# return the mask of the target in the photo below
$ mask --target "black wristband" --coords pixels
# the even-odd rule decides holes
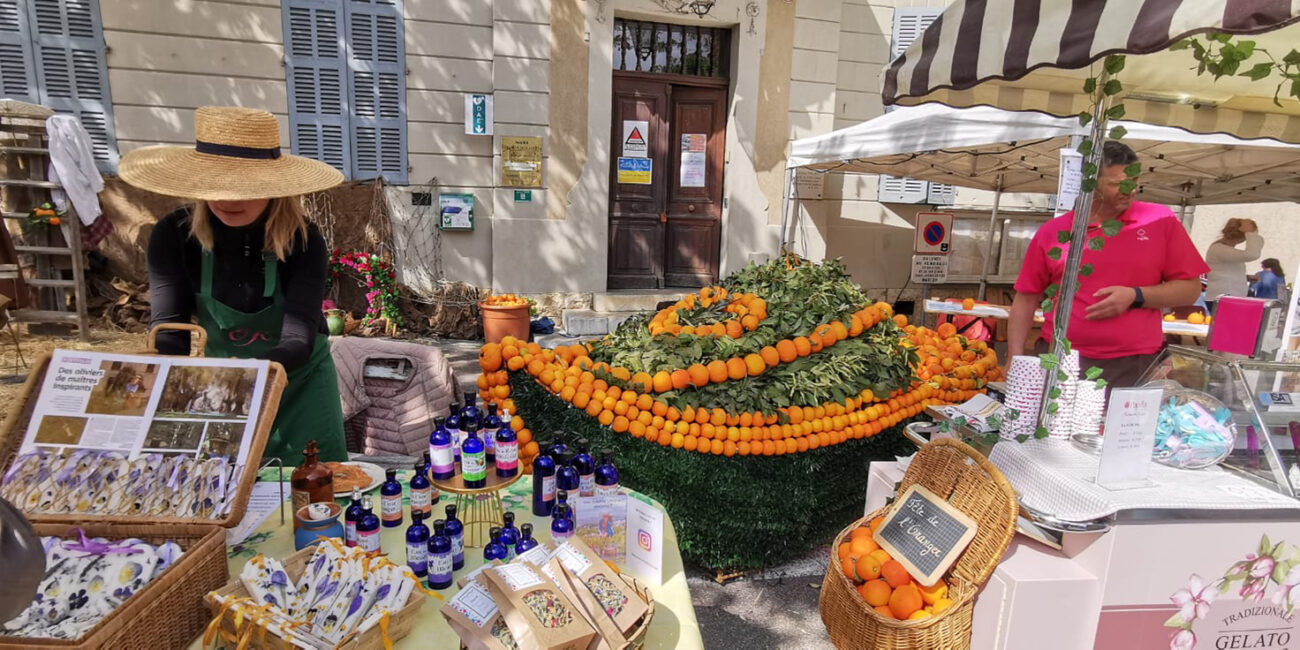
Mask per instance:
[[[1130,309],[1138,309],[1143,308],[1145,301],[1143,292],[1140,287],[1133,287],[1135,294],[1135,298],[1130,307]]]

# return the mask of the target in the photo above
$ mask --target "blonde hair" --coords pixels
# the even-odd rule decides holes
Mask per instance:
[[[300,196],[270,199],[267,210],[268,216],[264,226],[265,232],[263,250],[274,254],[278,260],[285,261],[292,248],[295,235],[301,235],[305,249],[308,230],[304,207]],[[197,201],[191,209],[190,235],[197,240],[205,250],[212,250],[214,241],[211,226],[208,218],[210,213],[206,201]]]
[[[1256,231],[1259,229],[1253,220],[1245,218],[1230,218],[1226,223],[1221,232],[1221,238],[1217,241],[1230,246],[1234,246],[1245,241],[1245,233],[1242,228],[1247,223],[1255,227]]]

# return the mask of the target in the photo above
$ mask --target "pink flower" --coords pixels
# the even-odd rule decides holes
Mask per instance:
[[[1207,584],[1197,573],[1190,576],[1188,586],[1175,592],[1169,599],[1180,608],[1179,613],[1180,618],[1187,623],[1191,623],[1208,615],[1210,606],[1218,595],[1214,584]]]
[[[323,299],[322,304],[321,311],[327,311],[332,310],[337,308],[335,302],[329,299]]]
[[[1261,556],[1251,564],[1249,572],[1250,576],[1254,578],[1263,578],[1272,575],[1276,563],[1273,557],[1265,556]]]
[[[1181,629],[1171,638],[1170,647],[1171,650],[1190,650],[1196,646],[1196,638],[1193,632],[1189,629]]]

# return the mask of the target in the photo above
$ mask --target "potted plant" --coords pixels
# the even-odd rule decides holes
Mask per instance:
[[[530,332],[530,317],[535,307],[535,301],[515,294],[497,294],[488,296],[479,303],[482,316],[485,341],[498,344],[505,336],[512,336],[521,340],[527,340]]]

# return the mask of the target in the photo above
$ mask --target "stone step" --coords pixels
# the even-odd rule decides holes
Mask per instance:
[[[609,311],[587,310],[563,310],[563,325],[565,333],[571,337],[581,337],[602,336],[611,332],[626,319],[640,312],[637,311]]]
[[[634,290],[599,293],[594,294],[592,309],[597,312],[609,312],[616,313],[621,312],[654,311],[659,302],[680,300],[689,291],[682,289],[671,290]]]

